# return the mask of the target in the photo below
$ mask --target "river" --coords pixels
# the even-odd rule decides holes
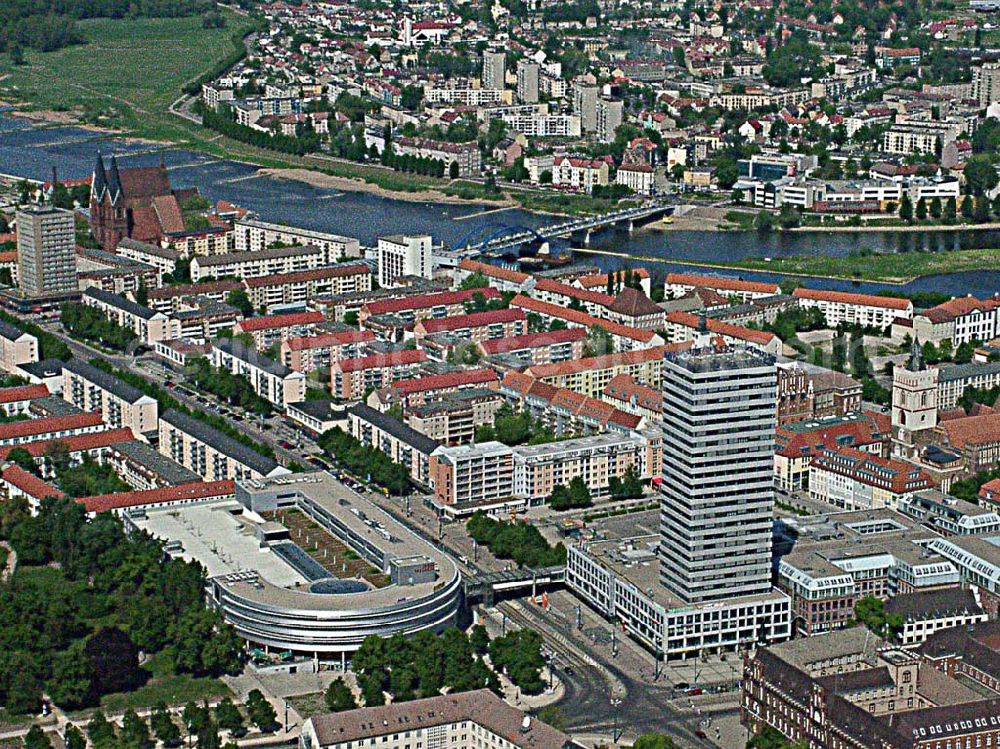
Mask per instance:
[[[356,237],[364,244],[373,244],[378,236],[395,233],[427,233],[451,246],[480,229],[480,238],[491,230],[487,225],[542,226],[560,219],[519,209],[493,211],[475,206],[400,201],[367,194],[319,188],[300,182],[260,176],[253,165],[215,158],[185,149],[162,149],[73,126],[38,128],[25,121],[0,114],[0,173],[36,179],[49,179],[54,166],[61,179],[85,177],[91,172],[96,151],[117,155],[123,164],[148,165],[164,159],[175,187],[196,187],[210,200],[224,199],[259,213],[265,219]],[[715,262],[752,256],[775,257],[804,254],[845,255],[853,249],[869,248],[878,251],[944,250],[1000,246],[1000,231],[942,232],[782,233],[760,236],[753,232],[638,231],[631,235],[609,229],[593,236],[591,247],[662,259],[659,264],[670,270],[688,269],[670,260]],[[903,291],[942,291],[955,295],[990,296],[1000,291],[1000,271],[981,271],[924,277],[904,286]],[[896,287],[867,283],[810,279],[809,286],[867,291]],[[580,258],[606,269],[619,267],[620,258],[580,254]],[[742,277],[766,280],[778,278],[773,274],[741,272]]]

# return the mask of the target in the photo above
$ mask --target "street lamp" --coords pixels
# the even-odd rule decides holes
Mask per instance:
[[[617,743],[623,732],[619,730],[619,707],[621,704],[622,700],[618,699],[611,699],[611,705],[613,709],[613,743]]]

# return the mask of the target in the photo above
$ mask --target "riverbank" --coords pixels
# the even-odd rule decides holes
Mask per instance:
[[[257,171],[258,175],[290,180],[300,181],[315,187],[371,194],[384,198],[412,202],[435,202],[444,204],[481,205],[493,208],[504,208],[515,207],[518,203],[509,199],[490,199],[478,198],[470,200],[432,188],[426,188],[410,192],[387,189],[375,183],[366,181],[362,178],[345,177],[303,168],[262,168]]]
[[[1000,229],[1000,222],[953,224],[911,224],[885,225],[875,222],[858,226],[811,225],[798,227],[788,230],[794,232],[858,233],[887,232],[956,232]]]
[[[1000,249],[980,249],[939,252],[875,253],[852,253],[847,256],[793,256],[782,258],[749,258],[741,260],[716,262],[706,261],[690,261],[643,256],[591,248],[574,248],[575,252],[598,254],[645,262],[668,262],[675,265],[722,270],[759,272],[789,277],[847,281],[860,281],[898,286],[906,285],[921,277],[944,275],[974,271],[1000,271]]]

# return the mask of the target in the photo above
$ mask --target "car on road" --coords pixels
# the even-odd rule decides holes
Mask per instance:
[[[307,462],[318,468],[325,470],[329,470],[330,468],[329,464],[319,458],[315,456],[311,456],[307,458]]]
[[[564,672],[567,676],[571,676],[575,675],[575,672],[573,668],[567,665],[563,668]]]
[[[682,691],[685,691],[690,688],[690,684],[686,682],[679,682],[674,685],[674,689]]]
[[[290,442],[284,439],[280,439],[277,443],[280,447],[287,450],[292,450],[293,446]]]
[[[697,738],[703,739],[707,739],[708,737],[706,733],[703,729],[699,728],[695,730],[695,734]]]
[[[687,696],[697,696],[703,694],[703,689],[699,687],[693,687],[687,690]]]

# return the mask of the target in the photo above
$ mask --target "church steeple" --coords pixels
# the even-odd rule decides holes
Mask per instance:
[[[98,150],[96,163],[92,178],[92,197],[99,202],[103,197],[103,195],[107,188],[107,179],[102,154]]]
[[[110,173],[108,176],[108,190],[113,204],[117,202],[121,196],[122,190],[118,166],[116,158],[113,153],[110,162]]]
[[[926,366],[922,356],[922,350],[918,338],[915,337],[911,345],[910,357],[907,363],[907,369],[913,372],[917,372],[925,370]]]

